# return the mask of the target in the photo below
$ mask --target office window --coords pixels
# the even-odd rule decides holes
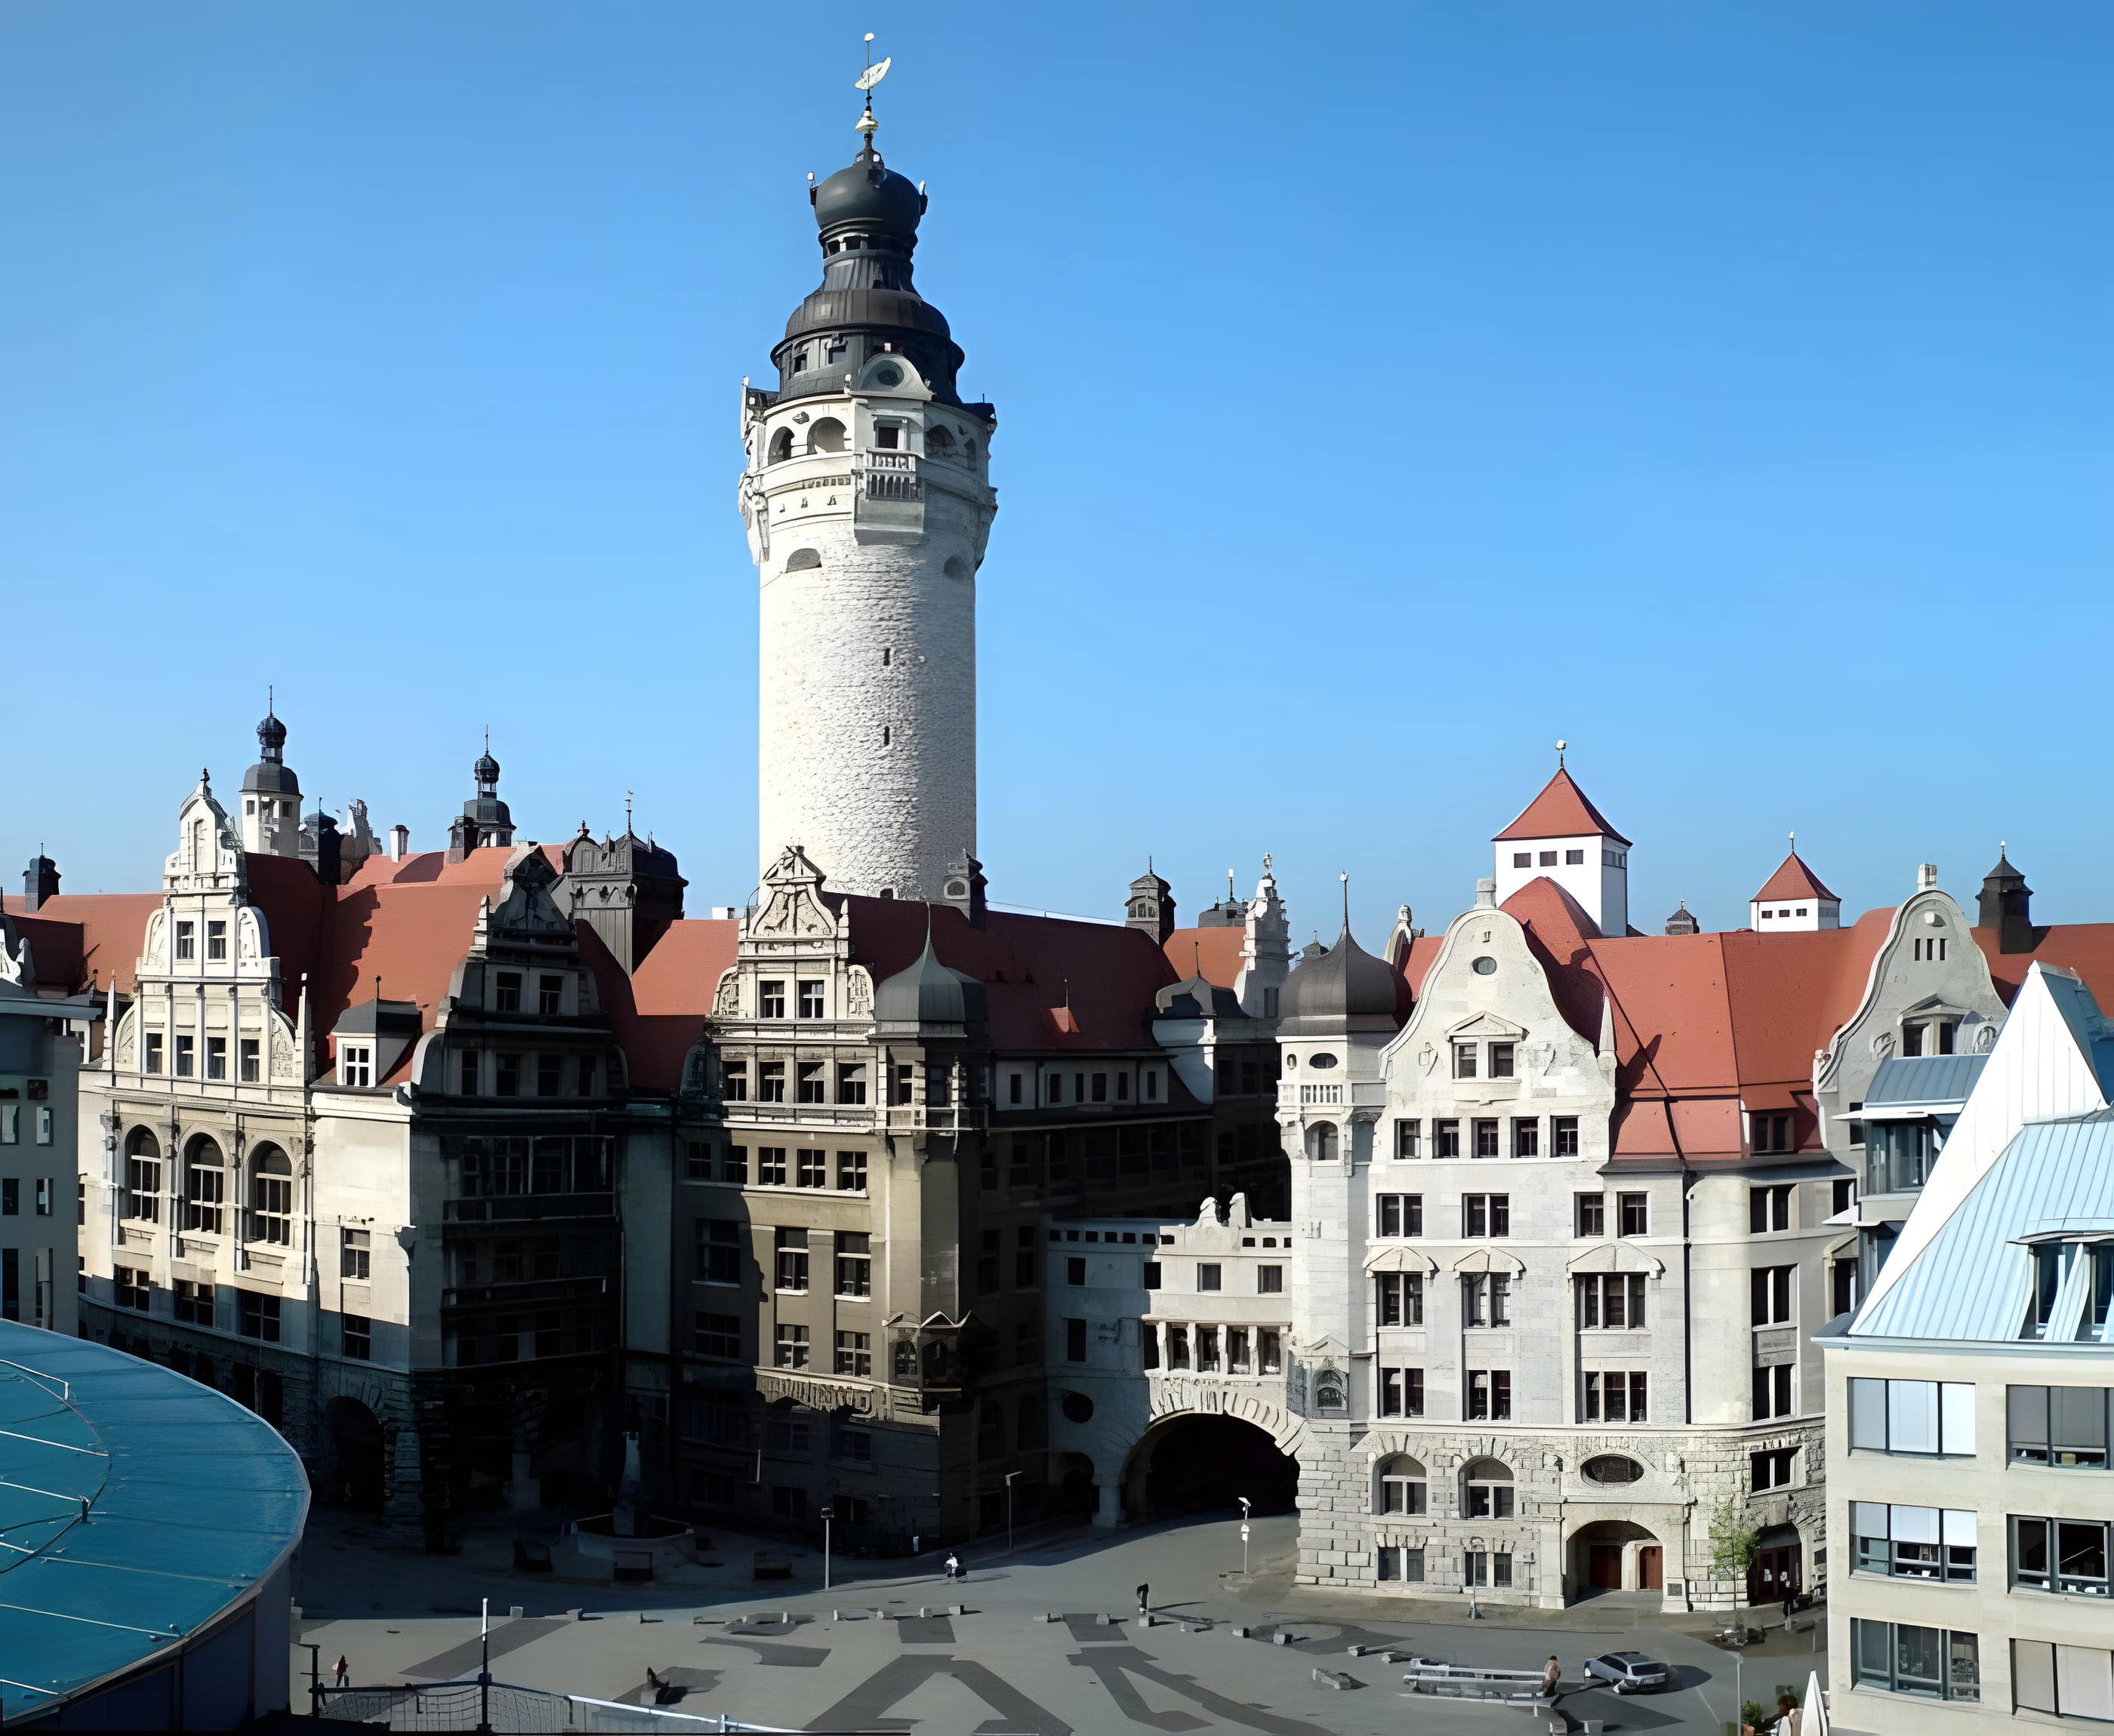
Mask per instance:
[[[1503,1273],[1489,1273],[1464,1277],[1462,1280],[1463,1324],[1472,1327],[1501,1327],[1509,1325],[1510,1276]]]
[[[1581,1237],[1597,1237],[1605,1234],[1605,1195],[1599,1193],[1582,1193],[1575,1195],[1575,1234]]]
[[[1281,1294],[1284,1291],[1284,1268],[1278,1264],[1265,1264],[1256,1267],[1256,1291],[1258,1294]]]
[[[827,1187],[827,1154],[822,1149],[798,1149],[795,1173],[795,1186],[803,1188],[822,1189]]]
[[[266,1342],[279,1342],[281,1338],[281,1298],[244,1289],[238,1291],[238,1330],[243,1336]]]
[[[519,971],[501,971],[496,973],[495,995],[495,1010],[505,1012],[517,1012],[520,1011],[523,977]]]
[[[1622,1236],[1641,1236],[1649,1233],[1648,1195],[1640,1192],[1624,1192],[1618,1195],[1618,1232]]]
[[[1787,1324],[1791,1321],[1793,1281],[1796,1269],[1793,1265],[1755,1268],[1750,1272],[1750,1324],[1756,1327]]]
[[[1856,1684],[1899,1693],[1957,1701],[1979,1701],[1979,1640],[1973,1633],[1851,1618],[1852,1675]]]
[[[783,980],[766,980],[758,981],[758,1016],[766,1019],[784,1019],[786,1016],[785,984]]]
[[[2008,1457],[2011,1461],[2073,1469],[2106,1469],[2108,1464],[2108,1389],[2092,1387],[2012,1387],[2006,1393]],[[1944,1434],[1944,1450],[1973,1451],[1972,1432],[1966,1434],[1965,1448],[1955,1449],[1950,1429]],[[1869,1382],[1853,1384],[1853,1405],[1858,1384],[1892,1387],[1917,1383]],[[1856,1437],[1854,1408],[1852,1446],[1867,1444]],[[1971,1406],[1960,1407],[1971,1415]],[[1971,1387],[1960,1389],[1971,1395]]]
[[[1792,1414],[1793,1367],[1790,1363],[1766,1367],[1757,1367],[1752,1371],[1753,1415],[1758,1420]]]
[[[867,1102],[867,1067],[866,1063],[839,1063],[836,1071],[837,1102],[847,1105],[863,1105]]]
[[[1425,1408],[1424,1373],[1421,1368],[1382,1367],[1380,1371],[1380,1413],[1384,1416],[1422,1417]],[[1423,1511],[1421,1505],[1416,1508],[1399,1508],[1389,1510],[1406,1511]],[[1418,1493],[1422,1493],[1420,1482]]]
[[[1065,1333],[1065,1355],[1068,1361],[1082,1364],[1087,1360],[1087,1322],[1082,1318],[1066,1318],[1064,1322]]]
[[[343,1355],[350,1359],[370,1360],[372,1356],[372,1323],[368,1317],[351,1313],[341,1315],[341,1334]]]
[[[808,1290],[809,1276],[807,1229],[780,1227],[775,1231],[776,1263],[775,1286],[780,1292],[803,1293]]]
[[[698,1219],[695,1222],[696,1274],[702,1281],[736,1285],[741,1280],[743,1227],[738,1220]]]
[[[1792,1188],[1789,1184],[1750,1188],[1750,1232],[1758,1234],[1787,1230],[1791,1227],[1790,1217]]]
[[[1974,1387],[1969,1383],[1854,1378],[1850,1382],[1850,1446],[1854,1449],[1938,1456],[1970,1456],[1974,1453]],[[2011,1388],[2013,1458],[2020,1456],[2016,1446],[2020,1416],[2018,1394],[2046,1391],[2046,1388]],[[2043,1407],[2039,1418],[2044,1428],[2047,1412]]]
[[[47,1217],[53,1215],[53,1177],[38,1177],[35,1181],[35,1215]]]
[[[1478,1076],[1479,1065],[1478,1045],[1470,1042],[1456,1042],[1452,1046],[1453,1064],[1453,1076],[1457,1079],[1472,1080]]]
[[[1515,1158],[1535,1158],[1541,1154],[1540,1121],[1536,1117],[1519,1117],[1512,1122],[1512,1156]]]
[[[757,1181],[759,1186],[786,1186],[789,1180],[785,1148],[759,1147],[757,1150]]]
[[[842,1191],[864,1192],[867,1186],[867,1154],[863,1151],[840,1151],[836,1153],[837,1169],[837,1190]]]
[[[1583,1375],[1583,1399],[1581,1421],[1647,1421],[1647,1375],[1642,1371],[1586,1371]]]
[[[738,1315],[701,1311],[693,1314],[693,1351],[707,1359],[734,1362],[744,1361],[742,1345],[742,1321]]]
[[[2016,1706],[2059,1716],[2103,1722],[2114,1721],[2114,1654],[2103,1648],[2022,1639],[2011,1640],[2013,1695]]]
[[[1582,1329],[1632,1330],[1645,1326],[1645,1277],[1640,1273],[1602,1273],[1581,1276],[1576,1281],[1577,1326]]]
[[[1467,1419],[1508,1419],[1512,1416],[1510,1372],[1471,1370],[1468,1374]]]
[[[2108,1562],[2110,1528],[2107,1522],[2014,1516],[2011,1519],[2011,1584],[2060,1594],[2106,1599],[2110,1594]]]
[[[1395,1124],[1396,1134],[1393,1155],[1398,1159],[1416,1159],[1421,1156],[1421,1122],[1416,1119],[1398,1119]]]
[[[1412,1272],[1384,1272],[1375,1274],[1376,1323],[1380,1326],[1413,1327],[1424,1325],[1423,1274]]]
[[[1796,1448],[1785,1448],[1764,1451],[1750,1455],[1750,1492],[1759,1493],[1788,1486],[1792,1482]]]
[[[1422,1196],[1419,1194],[1382,1194],[1375,1196],[1376,1235],[1382,1238],[1417,1236],[1423,1233]]]
[[[372,1231],[363,1229],[341,1228],[340,1234],[341,1255],[340,1277],[365,1282],[371,1278]]]
[[[1473,1194],[1462,1196],[1463,1235],[1469,1238],[1509,1236],[1509,1194]]]
[[[858,1377],[870,1377],[872,1372],[871,1334],[863,1332],[839,1331],[835,1334],[835,1373]],[[870,1457],[871,1437],[862,1435],[860,1438],[867,1443],[867,1451],[858,1456]],[[840,1431],[840,1439],[853,1431]]]
[[[803,1368],[809,1365],[810,1330],[803,1325],[780,1323],[776,1326],[774,1339],[774,1366],[783,1368]]]

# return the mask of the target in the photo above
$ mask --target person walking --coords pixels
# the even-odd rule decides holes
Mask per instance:
[[[1561,1668],[1557,1657],[1552,1654],[1548,1660],[1543,1674],[1541,1692],[1544,1696],[1553,1697],[1558,1691],[1562,1678]]]
[[[336,1663],[334,1685],[339,1688],[350,1686],[350,1672],[348,1658],[343,1654]]]
[[[963,1577],[963,1571],[958,1556],[950,1551],[945,1563],[945,1576],[949,1582]]]
[[[1138,1614],[1142,1616],[1149,1613],[1149,1583],[1142,1583],[1136,1588]]]

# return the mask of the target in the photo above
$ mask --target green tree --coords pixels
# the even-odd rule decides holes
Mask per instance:
[[[1741,1503],[1734,1496],[1727,1495],[1713,1512],[1709,1533],[1709,1560],[1714,1578],[1742,1582],[1752,1566],[1759,1550],[1759,1531],[1748,1524]]]

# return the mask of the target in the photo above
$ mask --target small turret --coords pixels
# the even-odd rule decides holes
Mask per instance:
[[[2031,920],[2030,902],[2033,893],[2022,873],[2008,861],[2007,846],[2000,842],[2000,858],[1985,876],[1978,901],[1978,926],[1997,931],[2000,953],[2006,954],[2030,953],[2036,949],[2046,930],[2036,929]]]
[[[283,761],[287,727],[277,719],[268,688],[267,714],[256,728],[260,759],[246,771],[242,783],[240,824],[244,849],[249,853],[292,857],[302,855],[301,793],[297,777]]]
[[[472,766],[477,793],[451,825],[448,861],[460,862],[474,848],[510,846],[514,842],[515,830],[509,808],[496,795],[501,766],[490,753],[487,730],[485,749]]]
[[[1666,919],[1663,931],[1667,935],[1694,935],[1700,931],[1699,921],[1694,915],[1687,911],[1684,899],[1679,902],[1677,910]]]
[[[1147,874],[1131,882],[1127,896],[1125,926],[1148,934],[1157,945],[1164,947],[1175,928],[1174,915],[1176,902],[1169,884],[1155,873],[1149,861]]]
[[[48,901],[58,896],[60,889],[60,871],[53,861],[43,852],[40,846],[39,852],[30,859],[24,875],[24,903],[25,914],[34,914]]]

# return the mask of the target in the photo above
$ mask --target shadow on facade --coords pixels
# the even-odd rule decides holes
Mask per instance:
[[[1133,1450],[1126,1464],[1123,1480],[1124,1516],[1131,1524],[1238,1509],[1241,1497],[1249,1499],[1256,1514],[1294,1510],[1298,1487],[1297,1462],[1280,1451],[1267,1432],[1248,1423],[1223,1415],[1182,1414],[1163,1418],[1151,1426]]]
[[[1659,1592],[1663,1592],[1664,1551],[1656,1535],[1645,1527],[1630,1521],[1611,1519],[1592,1523],[1581,1528],[1570,1539],[1567,1568],[1569,1601],[1578,1601],[1601,1593],[1627,1591]]]

